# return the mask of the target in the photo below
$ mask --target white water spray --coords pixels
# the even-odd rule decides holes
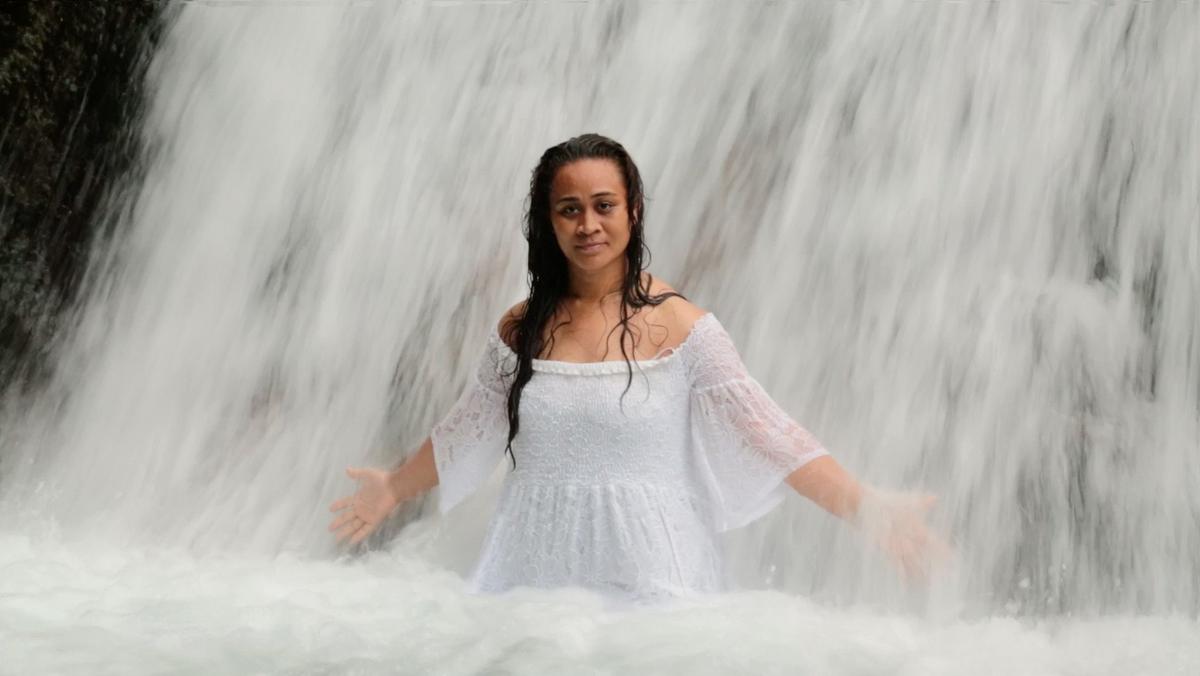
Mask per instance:
[[[372,545],[387,552],[334,565],[326,504],[350,489],[343,466],[392,463],[424,437],[461,388],[470,359],[501,312],[522,296],[524,249],[519,226],[529,173],[543,148],[587,130],[622,140],[646,176],[652,268],[729,326],[753,374],[851,469],[877,484],[939,493],[942,523],[960,551],[955,576],[936,582],[932,598],[971,617],[1198,612],[1200,596],[1200,13],[1192,3],[890,3],[376,3],[265,6],[216,2],[179,9],[152,68],[144,170],[112,240],[97,250],[75,328],[60,347],[54,381],[2,423],[0,489],[8,583],[86,610],[135,636],[113,605],[145,609],[141,584],[193,585],[164,616],[203,623],[214,575],[260,580],[244,592],[280,614],[272,619],[343,667],[354,654],[451,666],[453,651],[380,649],[383,625],[413,627],[407,608],[449,619],[420,637],[450,647],[482,640],[457,669],[551,670],[568,657],[617,671],[646,639],[645,617],[597,625],[591,600],[563,591],[543,617],[519,600],[466,599],[447,569],[466,571],[490,507],[486,494],[443,522],[410,508]],[[756,639],[766,653],[806,625],[833,647],[781,654],[779,663],[828,671],[891,673],[928,655],[961,667],[956,641],[986,653],[994,642],[1021,645],[1009,666],[1087,669],[1106,639],[1130,625],[1066,623],[1066,646],[1049,652],[1015,623],[926,630],[872,613],[837,615],[799,599],[911,609],[918,601],[850,531],[797,498],[727,543],[742,583],[788,594],[733,595],[709,615],[669,616],[659,642],[720,635],[737,616],[776,618],[775,630]],[[1161,650],[1195,625],[1162,617],[1134,625],[1133,647],[1173,665],[1200,655]],[[77,599],[34,571],[53,562],[84,591]],[[62,629],[75,616],[0,603]],[[375,608],[380,624],[339,616],[350,607]],[[250,643],[243,654],[277,659],[276,642]],[[659,669],[698,665],[682,646]],[[875,652],[844,636],[876,637]]]

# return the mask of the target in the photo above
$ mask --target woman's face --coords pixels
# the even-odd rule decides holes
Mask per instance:
[[[630,226],[625,183],[618,165],[610,159],[582,159],[567,164],[559,169],[551,185],[550,200],[550,214],[557,241],[571,267],[585,271],[596,271],[621,262],[630,238]]]

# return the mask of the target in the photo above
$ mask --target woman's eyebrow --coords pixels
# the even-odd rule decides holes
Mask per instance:
[[[567,202],[579,201],[578,197],[572,195],[570,196],[565,196],[555,201],[555,205]],[[616,197],[617,193],[610,191],[603,191],[592,194],[591,197],[594,198],[604,196],[609,196]]]

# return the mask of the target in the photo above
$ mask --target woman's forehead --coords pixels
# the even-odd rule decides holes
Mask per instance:
[[[623,178],[619,169],[613,161],[606,159],[593,159],[589,158],[572,162],[560,168],[556,174],[551,187],[551,194],[556,197],[565,196],[584,197],[606,192],[623,195],[625,191]]]

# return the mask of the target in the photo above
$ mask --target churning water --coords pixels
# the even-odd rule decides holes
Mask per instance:
[[[438,2],[211,2],[178,4],[152,67],[142,166],[97,250],[73,327],[56,348],[56,375],[41,392],[9,401],[0,428],[0,671],[106,673],[586,673],[1057,674],[1200,673],[1200,270],[1200,8],[1193,2]],[[578,589],[473,598],[462,591],[495,495],[488,490],[444,519],[414,503],[361,551],[340,551],[326,531],[329,501],[352,490],[344,465],[392,463],[419,442],[454,399],[490,326],[523,292],[522,202],[530,170],[545,147],[586,130],[613,135],[634,152],[648,181],[652,269],[723,320],[766,389],[855,472],[877,484],[940,494],[938,522],[957,547],[957,562],[926,589],[907,588],[854,533],[798,498],[726,542],[744,591],[690,605],[615,612]]]

